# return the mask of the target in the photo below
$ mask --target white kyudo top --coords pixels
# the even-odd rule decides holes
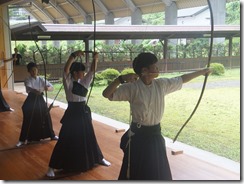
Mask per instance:
[[[164,112],[165,105],[165,101],[164,96],[182,88],[183,81],[181,77],[176,77],[170,79],[164,78],[160,78],[154,79],[150,85],[145,85],[141,79],[139,79],[133,83],[127,83],[119,86],[113,95],[112,101],[129,101],[132,113],[132,121],[140,124],[146,126],[152,126],[160,123]]]
[[[44,90],[45,84],[45,79],[39,76],[38,76],[35,78],[30,76],[26,78],[24,83],[26,88],[26,92],[28,93],[31,91],[27,88],[29,87],[36,90],[40,92],[44,92],[45,88]],[[53,86],[50,82],[46,80],[46,86],[50,87],[54,87]]]
[[[88,100],[86,99],[88,98],[84,97],[77,95],[73,94],[72,91],[74,79],[72,78],[70,73],[67,75],[64,71],[63,76],[63,82],[66,95],[66,100],[69,102],[80,102]],[[77,82],[84,86],[84,87],[88,89],[92,81],[93,75],[93,73],[89,71],[84,77],[83,79],[79,79]]]

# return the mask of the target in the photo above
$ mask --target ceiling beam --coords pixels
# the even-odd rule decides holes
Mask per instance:
[[[0,0],[0,5],[5,5],[3,6],[16,3],[16,1],[12,0]],[[18,0],[18,2],[19,2],[19,1]]]
[[[170,6],[173,2],[173,0],[161,0],[166,6]]]
[[[40,22],[40,18],[41,19],[37,14],[33,13],[34,12],[28,9],[30,8],[25,8],[26,11],[30,13],[30,15],[34,17],[36,20]]]
[[[100,8],[105,15],[108,15],[109,11],[110,12],[101,1],[102,0],[94,0],[95,4]]]
[[[132,0],[123,0],[128,7],[129,7],[132,12],[134,12],[137,8],[135,5]]]
[[[71,4],[85,19],[87,17],[85,16],[89,16],[88,15],[80,5],[74,0],[67,0],[67,2]]]
[[[68,24],[70,21],[70,20],[74,20],[59,6],[56,2],[53,1],[55,0],[50,0],[49,3],[49,4],[55,8],[66,20]]]
[[[49,18],[53,23],[57,22],[53,16],[48,12],[42,4],[37,1],[36,1],[32,3],[34,4],[34,6],[41,12]]]

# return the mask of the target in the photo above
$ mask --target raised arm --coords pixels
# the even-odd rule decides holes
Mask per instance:
[[[90,69],[90,72],[94,73],[96,71],[97,67],[98,57],[98,53],[96,52],[93,53],[93,58]]]
[[[64,72],[68,75],[71,65],[74,61],[76,57],[80,57],[84,56],[84,52],[80,50],[76,50],[78,51],[73,52],[69,57],[64,67]]]
[[[211,73],[211,69],[210,68],[206,68],[204,69],[190,73],[182,75],[181,77],[183,81],[183,83],[186,83],[195,78],[201,75],[209,75]]]

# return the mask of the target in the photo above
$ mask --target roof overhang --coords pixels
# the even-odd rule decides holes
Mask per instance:
[[[92,25],[66,24],[42,24],[37,22],[29,25],[18,25],[14,27],[11,27],[11,32],[12,40],[90,40],[94,39],[94,31],[96,32],[95,36],[97,40],[113,40],[148,39],[168,39],[191,38],[199,38],[210,37],[211,33],[211,26],[184,26],[172,25],[154,26],[132,25],[128,26],[108,25],[99,25],[95,27]],[[240,25],[214,25],[214,38],[221,37],[227,38],[234,37],[240,37]]]

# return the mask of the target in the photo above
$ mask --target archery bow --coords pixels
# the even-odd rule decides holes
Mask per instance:
[[[46,87],[46,65],[44,57],[37,43],[36,44],[36,40],[32,39],[34,38],[33,35],[31,27],[30,18],[30,16],[28,16],[29,24],[30,31],[31,35],[31,39],[35,41],[34,42],[40,54],[43,61],[44,69],[44,75],[45,79],[44,77],[45,82],[44,83],[45,87],[44,88]],[[33,121],[34,113],[34,109],[33,107],[31,114],[30,121],[27,131],[26,138],[28,138],[29,133],[31,125]],[[44,89],[45,93],[46,99],[46,107],[48,107],[47,97],[47,93]],[[36,95],[34,103],[34,108],[36,105],[37,97]],[[43,119],[45,119],[45,118],[48,114],[48,110],[47,112],[44,116]]]
[[[11,29],[9,23],[6,22],[0,14],[0,17],[3,22],[8,28],[8,29],[11,34]],[[3,86],[3,88],[4,88],[10,79],[14,72],[14,68],[12,68],[11,74],[10,74],[5,83]],[[13,32],[13,34],[15,38],[15,34]],[[16,47],[16,42],[15,45]],[[11,40],[11,39],[10,38],[10,40]],[[0,85],[0,87],[1,87],[1,86]]]
[[[201,92],[201,93],[198,100],[196,105],[194,109],[189,117],[180,129],[173,140],[174,143],[177,139],[179,135],[183,129],[187,124],[190,120],[196,111],[201,101],[205,88],[207,81],[208,75],[205,75],[205,76],[202,89]],[[213,40],[214,23],[213,17],[213,13],[211,5],[210,0],[207,0],[210,12],[211,22],[211,36],[209,52],[208,59],[207,67],[209,68],[210,67],[210,63],[212,54]]]
[[[31,27],[30,18],[30,16],[28,16],[29,24],[30,31],[32,40],[34,40],[34,42],[40,54],[43,61],[44,73],[44,82],[45,80],[44,84],[46,88],[47,79],[45,78],[47,78],[46,69],[46,64],[43,54],[40,49],[38,45],[36,40],[33,39],[33,35]],[[48,103],[47,92],[48,91],[44,90],[45,92],[46,101],[46,105],[48,108]]]
[[[94,0],[92,0],[93,11],[94,19],[94,28],[93,37],[94,41],[93,39],[94,55],[95,53],[95,49],[96,45],[95,40],[96,42],[96,16],[95,5]],[[92,88],[93,90],[95,75],[95,71],[94,69],[93,79],[91,85],[91,86],[87,99],[86,103],[87,105],[91,94]]]
[[[93,35],[94,39],[94,47],[93,45],[94,49],[94,53],[95,51],[96,43],[95,45],[96,37],[96,16],[95,7],[94,0],[92,0],[92,4],[94,17],[94,31]],[[63,87],[63,85],[62,85],[59,90],[54,99],[53,100],[53,101],[50,105],[48,109],[48,113],[50,111],[54,103],[54,102],[59,94],[61,90]],[[87,104],[92,90],[94,84],[95,72],[94,70],[94,74],[93,79],[91,84],[91,88],[88,95],[86,104]],[[83,51],[86,53],[92,53],[92,51]]]

